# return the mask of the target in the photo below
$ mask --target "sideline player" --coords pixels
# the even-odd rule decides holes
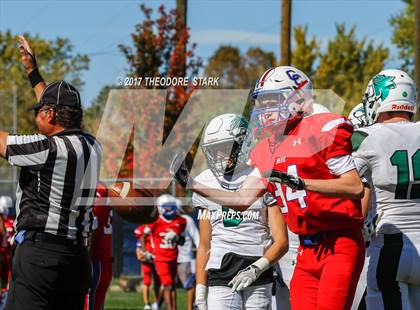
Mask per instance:
[[[181,236],[186,226],[186,220],[178,214],[178,210],[179,201],[171,195],[163,194],[157,200],[157,205],[160,216],[154,223],[148,224],[145,230],[145,233],[151,233],[155,247],[155,266],[163,287],[163,296],[168,310],[176,310],[176,297],[175,282],[177,270],[177,260],[178,250],[177,245],[183,243],[183,239]]]
[[[199,309],[219,310],[230,309],[271,309],[273,271],[271,267],[287,250],[287,230],[278,206],[266,207],[261,199],[257,200],[248,210],[242,213],[231,210],[223,206],[212,202],[195,193],[192,198],[194,206],[199,208],[200,243],[197,253],[197,273],[196,304]],[[196,177],[197,181],[210,187],[226,191],[235,191],[239,189],[248,174],[255,173],[255,169],[245,164],[248,158],[245,145],[248,132],[248,124],[241,116],[233,114],[224,114],[212,119],[206,128],[203,140],[202,149],[206,157],[209,168],[201,173]]]
[[[363,98],[363,103],[368,119],[374,125],[359,129],[355,132],[353,140],[358,142],[354,147],[355,162],[360,174],[371,181],[376,199],[377,216],[375,232],[372,237],[367,251],[370,258],[367,277],[368,285],[366,301],[368,309],[420,309],[420,260],[419,256],[420,244],[420,123],[411,121],[417,110],[416,95],[416,84],[406,72],[392,69],[382,71],[373,77],[368,85]]]
[[[134,232],[135,236],[137,240],[136,251],[136,255],[137,259],[141,262],[141,269],[143,280],[142,286],[142,290],[144,305],[144,310],[148,310],[155,309],[159,308],[160,296],[160,280],[157,274],[156,269],[154,265],[154,245],[150,227],[148,227],[148,223],[137,227]],[[150,297],[149,299],[151,284],[152,286],[152,276],[153,278],[153,284],[154,302],[152,306],[150,303]]]
[[[106,185],[100,182],[97,187],[96,194],[96,198],[101,200],[99,203],[98,199],[93,207],[93,213],[95,217],[95,223],[97,225],[91,238],[90,254],[91,258],[92,280],[89,290],[86,296],[86,298],[84,310],[102,310],[104,307],[106,293],[112,278],[112,266],[113,262],[112,251],[112,207],[106,202],[108,195]]]
[[[199,240],[199,233],[195,223],[193,219],[189,215],[185,214],[183,205],[179,204],[178,206],[178,210],[180,214],[186,221],[186,227],[183,235],[185,239],[184,244],[178,245],[177,270],[178,279],[183,287],[187,292],[187,299],[188,305],[187,310],[193,310],[193,307],[195,295],[195,267],[194,248],[198,248]]]
[[[252,114],[252,119],[262,131],[266,131],[270,136],[259,142],[251,152],[251,161],[265,177],[256,175],[248,176],[240,190],[233,192],[216,190],[194,181],[192,185],[192,190],[220,204],[243,211],[267,190],[275,196],[285,215],[288,226],[293,232],[298,234],[301,244],[296,266],[291,283],[291,306],[295,309],[322,308],[341,309],[349,309],[352,303],[358,279],[363,267],[365,248],[361,229],[363,221],[360,203],[363,193],[363,187],[351,156],[351,137],[353,130],[351,123],[344,117],[331,113],[322,113],[303,118],[304,113],[312,110],[312,83],[303,72],[293,67],[281,66],[266,71],[257,83],[253,93],[255,100],[255,107]],[[182,185],[186,185],[188,178],[187,163],[183,163],[174,175]]]

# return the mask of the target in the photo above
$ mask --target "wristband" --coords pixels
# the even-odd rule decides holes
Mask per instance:
[[[31,84],[32,88],[33,88],[39,83],[44,81],[41,75],[38,70],[38,68],[36,68],[30,72],[28,76],[28,78]]]
[[[259,270],[259,274],[263,273],[265,271],[270,267],[270,263],[268,259],[265,257],[261,257],[261,258],[254,262],[252,265],[256,266]]]
[[[196,298],[195,296],[196,301],[205,301],[207,298],[207,286],[202,284],[197,284],[196,287],[196,293],[195,291]]]

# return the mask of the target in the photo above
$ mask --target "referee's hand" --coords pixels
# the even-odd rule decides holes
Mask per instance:
[[[19,46],[19,52],[21,56],[21,60],[25,70],[28,74],[37,67],[35,56],[33,51],[27,40],[21,35],[18,36]]]

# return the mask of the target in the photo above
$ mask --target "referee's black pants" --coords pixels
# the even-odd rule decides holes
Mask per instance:
[[[88,252],[86,247],[51,243],[43,241],[39,241],[25,240],[21,245],[17,245],[13,256],[12,265],[12,274],[6,307],[7,310],[72,310],[83,309],[85,297],[90,283],[91,273],[90,262],[88,256]]]

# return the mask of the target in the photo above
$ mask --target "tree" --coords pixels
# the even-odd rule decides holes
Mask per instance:
[[[250,47],[244,56],[237,47],[227,46],[221,45],[209,59],[207,66],[205,68],[205,76],[211,76],[220,77],[219,84],[220,88],[244,89],[248,89],[253,87],[256,81],[264,71],[271,67],[275,66],[276,61],[274,53],[264,51],[257,47]]]
[[[406,5],[405,9],[390,18],[390,23],[393,28],[392,42],[396,45],[399,51],[398,55],[400,59],[404,61],[402,69],[407,71],[411,76],[414,71],[414,49],[415,27],[415,9],[414,0],[402,0]]]
[[[153,10],[141,4],[140,9],[144,17],[141,23],[137,24],[134,31],[131,35],[132,41],[131,45],[118,45],[121,51],[127,60],[129,75],[144,79],[139,88],[157,88],[161,89],[165,87],[151,86],[145,83],[145,78],[164,77],[192,77],[197,75],[202,64],[202,60],[194,55],[196,44],[189,44],[189,29],[185,27],[185,23],[178,10],[167,11],[164,6],[159,6],[157,19],[152,18]],[[123,165],[120,171],[120,176],[131,177],[135,175],[143,177],[154,177],[164,175],[162,171],[168,168],[158,166],[156,170],[151,170],[159,160],[155,151],[157,147],[156,142],[164,143],[166,139],[194,88],[191,84],[187,86],[172,86],[168,88],[168,94],[166,98],[154,98],[148,104],[147,116],[142,123],[134,128],[132,138],[127,148]],[[158,137],[158,131],[156,127],[161,125],[155,122],[159,115],[159,101],[166,102],[163,137]],[[133,150],[142,148],[141,158],[136,158],[136,162],[142,165],[133,165]],[[189,133],[188,128],[184,128],[184,132]]]
[[[314,68],[315,62],[319,56],[319,44],[315,37],[314,37],[309,40],[307,38],[307,34],[308,26],[296,26],[294,29],[294,36],[295,46],[292,52],[292,64],[310,76],[314,76]]]
[[[382,45],[374,45],[373,41],[368,41],[364,38],[360,39],[356,39],[356,27],[354,26],[347,32],[344,24],[336,25],[337,35],[328,42],[327,50],[320,55],[319,64],[313,77],[314,88],[323,89],[331,89],[346,101],[346,107],[343,112],[346,116],[351,108],[355,105],[359,103],[365,90],[366,85],[373,75],[379,72],[383,67],[389,55],[389,50]]]
[[[291,22],[292,0],[282,0],[281,23],[281,54],[280,61],[281,65],[290,65],[291,59],[291,42],[290,38],[291,34]]]
[[[27,112],[28,107],[34,104],[36,100],[20,61],[20,56],[16,47],[17,41],[16,36],[9,31],[0,32],[0,104],[2,111],[11,111],[10,107],[12,102],[11,95],[14,87],[16,89],[18,108],[18,131],[21,133],[32,133],[36,130],[36,126],[33,114]],[[79,88],[83,85],[81,78],[81,73],[88,69],[89,59],[86,55],[73,54],[73,47],[68,39],[59,37],[51,41],[45,40],[37,36],[32,36],[27,33],[24,35],[31,44],[36,53],[38,65],[45,80],[50,82],[62,79],[66,79]],[[1,126],[10,127],[11,113],[2,113],[0,116],[0,122]]]

